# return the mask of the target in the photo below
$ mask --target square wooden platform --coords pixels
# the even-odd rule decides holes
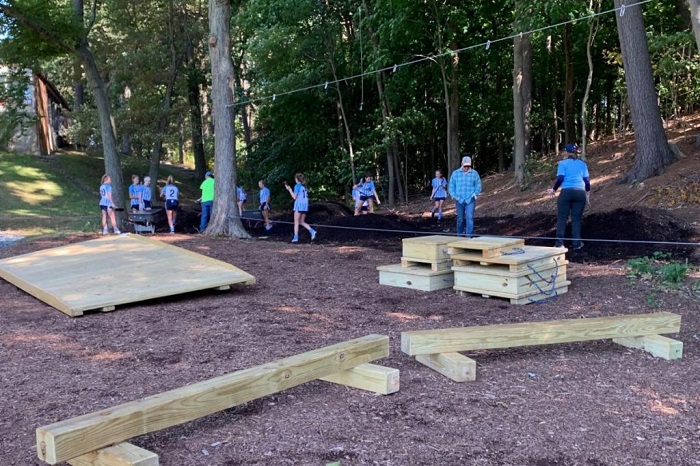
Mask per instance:
[[[153,239],[138,235],[124,234],[63,246],[0,260],[0,277],[64,313],[70,316],[79,316],[90,310],[110,311],[119,305],[207,289],[226,289],[233,284],[255,284],[255,277],[232,265],[206,256]]]

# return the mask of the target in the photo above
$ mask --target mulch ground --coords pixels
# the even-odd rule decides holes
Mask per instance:
[[[277,237],[240,241],[189,235],[159,235],[162,240],[233,264],[256,276],[259,283],[222,292],[208,291],[119,307],[115,312],[70,318],[1,280],[2,325],[0,329],[0,465],[37,465],[34,431],[37,427],[284,357],[373,333],[391,336],[392,356],[378,363],[401,370],[401,391],[386,397],[323,382],[309,383],[187,424],[133,439],[132,443],[160,454],[162,465],[323,465],[338,460],[343,465],[677,465],[700,465],[700,343],[698,301],[681,292],[661,292],[627,280],[621,260],[594,261],[584,256],[569,265],[570,292],[542,304],[515,306],[502,299],[455,295],[450,289],[429,293],[378,285],[376,266],[400,262],[400,239],[386,238],[341,241],[321,228],[318,244],[288,244]],[[661,310],[682,314],[682,333],[672,336],[685,342],[683,359],[669,362],[606,341],[470,353],[478,362],[477,381],[458,384],[430,370],[400,352],[400,332],[410,330],[655,312]],[[0,250],[1,258],[91,238],[73,237],[18,244]],[[125,294],[140,284],[124,283]]]

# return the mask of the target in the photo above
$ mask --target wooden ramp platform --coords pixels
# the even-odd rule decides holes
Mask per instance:
[[[207,289],[227,289],[233,284],[255,284],[255,277],[232,265],[156,240],[137,235],[126,235],[110,236],[0,260],[0,277],[64,313],[70,316],[79,316],[90,310],[110,311],[119,305]]]

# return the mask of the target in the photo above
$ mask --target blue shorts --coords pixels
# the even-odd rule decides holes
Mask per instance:
[[[144,209],[145,208],[151,208],[151,201],[149,200],[143,200]]]
[[[267,202],[262,202],[260,206],[260,211],[265,211],[265,210],[269,211],[270,209],[270,208]]]
[[[131,204],[131,209],[138,210],[139,210],[139,204],[137,203],[135,204]]]
[[[434,197],[434,200],[437,201],[444,201],[445,199],[445,197]]]
[[[114,207],[101,205],[99,206],[102,211],[107,211],[111,209],[114,209],[112,208]]]
[[[361,195],[360,198],[361,201],[373,200],[374,199],[372,195],[368,196]]]
[[[294,211],[299,213],[302,214],[306,214],[309,212],[306,210],[301,210],[297,211]]]
[[[177,210],[177,209],[179,205],[179,201],[174,199],[168,199],[170,200],[166,200],[165,206],[166,210],[168,210],[172,211]]]
[[[240,203],[245,204],[247,201],[247,199],[242,199],[244,200],[239,200]]]

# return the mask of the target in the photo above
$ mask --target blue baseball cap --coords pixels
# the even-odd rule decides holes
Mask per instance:
[[[205,173],[205,177],[211,177],[213,176],[212,172],[208,171]]]
[[[565,145],[564,151],[568,153],[576,153],[578,152],[578,148],[577,144],[573,143],[569,143]]]

